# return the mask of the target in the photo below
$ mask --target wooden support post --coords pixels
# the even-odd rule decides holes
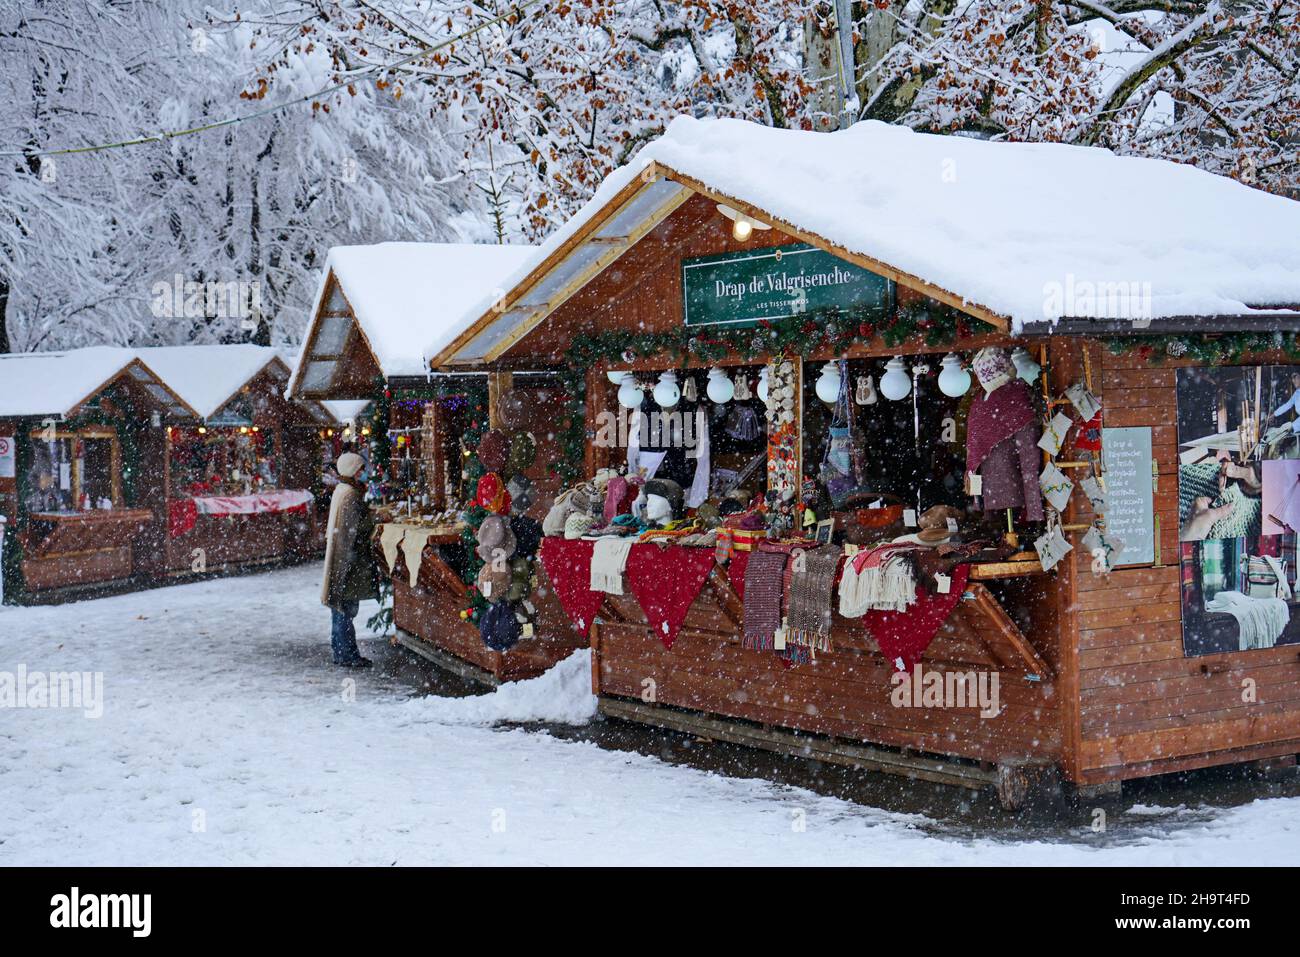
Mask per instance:
[[[488,389],[488,399],[489,427],[495,429],[500,427],[500,421],[498,411],[498,403],[501,396],[513,387],[513,373],[495,371],[488,373],[487,381]]]

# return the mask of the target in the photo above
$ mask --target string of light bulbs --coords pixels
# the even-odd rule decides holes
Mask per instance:
[[[34,158],[87,153],[162,142],[180,137],[209,131],[261,118],[300,105],[317,100],[343,90],[361,78],[406,66],[439,50],[471,37],[485,29],[496,25],[543,0],[523,0],[506,12],[461,33],[391,63],[379,64],[360,70],[348,79],[305,95],[249,113],[187,128],[94,145],[40,149],[0,150],[0,157],[15,157]]]

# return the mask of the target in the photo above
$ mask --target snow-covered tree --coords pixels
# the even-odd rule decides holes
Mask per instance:
[[[588,197],[604,176],[657,134],[678,113],[739,116],[778,126],[804,124],[805,84],[800,50],[807,0],[762,0],[748,3],[707,0],[535,0],[531,3],[449,0],[289,0],[256,26],[268,52],[262,84],[274,89],[293,60],[324,48],[331,53],[334,79],[357,81],[347,92],[354,96],[369,83],[396,99],[415,100],[433,117],[445,117],[459,148],[458,166],[511,221],[508,231],[536,238],[550,231]],[[425,50],[427,55],[391,68]],[[446,44],[477,27],[471,36]]]
[[[858,37],[874,40],[858,45],[857,79],[863,105],[862,115],[936,131],[964,130],[1017,140],[1045,140],[1107,146],[1120,152],[1179,160],[1281,192],[1295,188],[1300,161],[1300,4],[1293,0],[1253,0],[1249,2],[1181,2],[1177,0],[1116,0],[1110,2],[1039,0],[880,0],[858,6]]]
[[[324,252],[332,244],[400,239],[449,240],[488,238],[479,195],[446,158],[455,155],[435,117],[366,85],[352,97],[311,108],[307,103],[206,132],[128,147],[45,158],[7,157],[0,169],[0,348],[37,349],[102,342],[139,344],[236,340],[291,342],[301,332]],[[0,149],[87,146],[204,125],[273,105],[259,91],[254,73],[262,54],[251,25],[209,21],[204,4],[194,2],[46,0],[0,11],[0,92],[17,108],[0,113]],[[329,59],[319,51],[296,54],[277,76],[277,95],[283,100],[314,92],[329,82]],[[239,303],[211,292],[238,285]],[[185,293],[196,282],[208,295]]]

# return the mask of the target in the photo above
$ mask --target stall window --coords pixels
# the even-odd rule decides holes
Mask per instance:
[[[281,470],[274,434],[258,426],[172,429],[171,480],[172,488],[181,494],[198,495],[237,495],[280,488]]]
[[[31,434],[32,462],[27,478],[26,506],[29,512],[63,512],[89,508],[118,507],[122,505],[119,478],[118,438],[114,432],[94,431],[48,433],[40,430]]]

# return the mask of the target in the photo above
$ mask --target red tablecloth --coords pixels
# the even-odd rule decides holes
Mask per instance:
[[[690,607],[714,565],[714,548],[662,547],[647,542],[631,546],[624,572],[624,585],[637,599],[651,628],[666,647],[670,648]],[[566,614],[579,631],[586,632],[598,612],[604,595],[590,590],[590,568],[594,542],[590,540],[546,537],[541,546],[541,561]]]

